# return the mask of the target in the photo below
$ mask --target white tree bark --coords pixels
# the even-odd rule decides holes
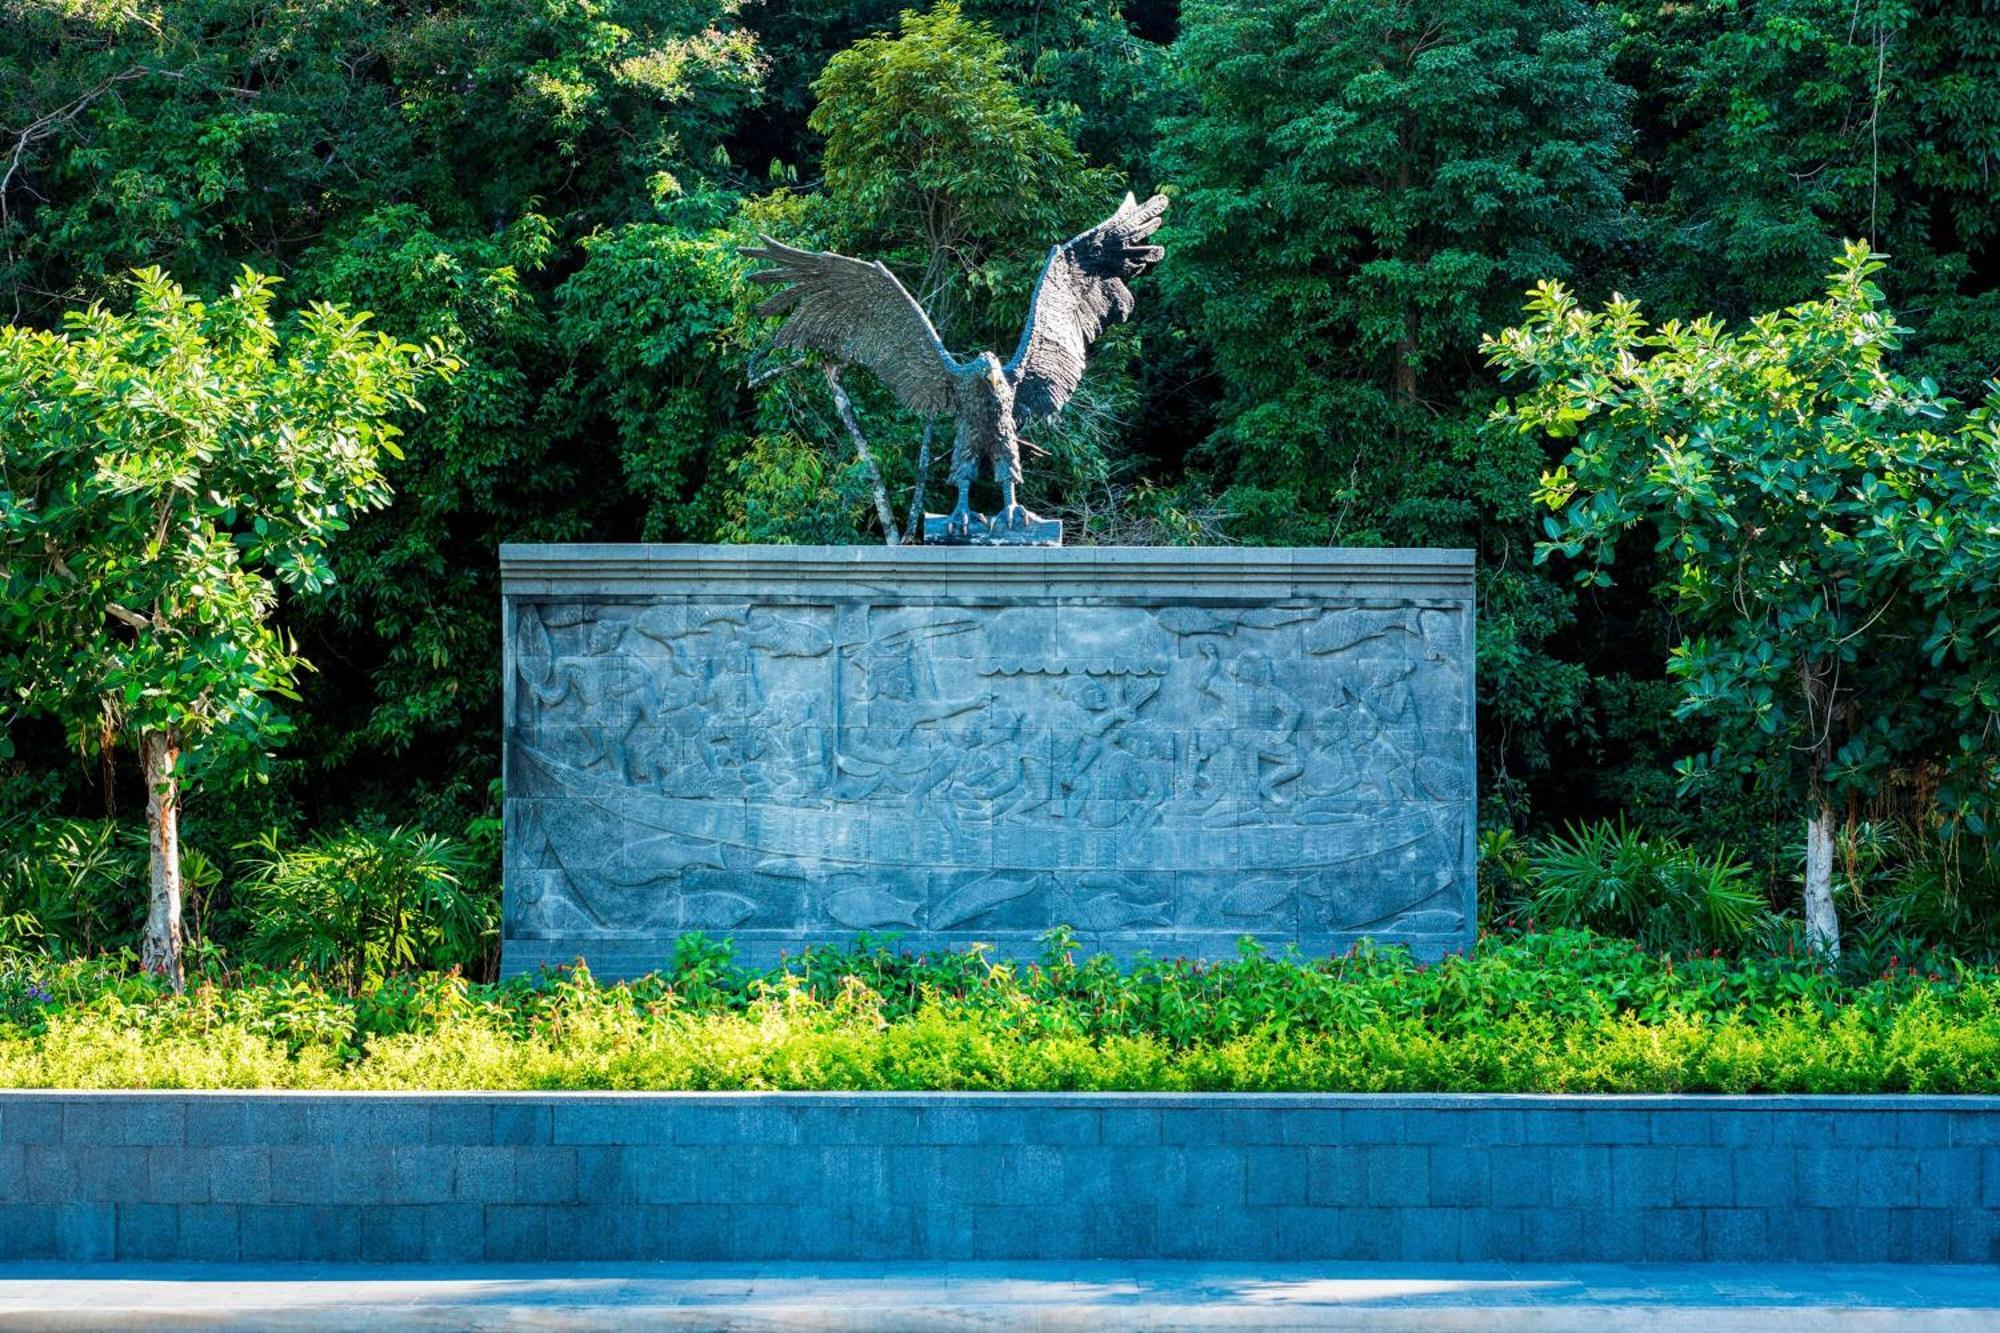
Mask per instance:
[[[141,759],[146,784],[150,853],[150,905],[143,938],[141,962],[145,971],[168,978],[176,991],[183,989],[182,930],[182,883],[178,841],[178,737],[171,732],[147,731],[140,738]]]
[[[1804,899],[1807,942],[1816,950],[1837,958],[1840,952],[1840,931],[1836,907],[1834,903],[1832,878],[1837,822],[1836,814],[1832,807],[1816,796],[1813,801],[1807,829]]]
[[[835,402],[837,413],[851,440],[871,486],[876,510],[885,535],[885,544],[892,546],[901,544],[902,539],[884,483],[867,440],[862,432],[850,398],[840,380],[839,365],[829,361],[824,368],[824,374]]]

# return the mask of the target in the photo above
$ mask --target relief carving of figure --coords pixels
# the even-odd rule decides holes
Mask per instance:
[[[1278,681],[1271,658],[1259,650],[1240,654],[1225,671],[1219,669],[1219,654],[1213,642],[1203,641],[1197,650],[1205,665],[1196,688],[1215,702],[1233,730],[1228,740],[1234,754],[1215,754],[1206,771],[1213,802],[1229,795],[1234,784],[1214,771],[1219,766],[1233,767],[1243,785],[1253,789],[1258,804],[1268,810],[1285,804],[1288,798],[1282,789],[1304,772],[1296,737],[1304,709]],[[1227,675],[1229,687],[1218,686],[1218,677]]]
[[[543,707],[574,715],[574,725],[583,747],[573,762],[584,770],[606,762],[621,781],[641,781],[631,768],[630,737],[653,712],[653,682],[643,662],[622,647],[628,625],[622,620],[602,619],[590,625],[585,653],[555,657],[545,682],[528,682],[533,696]]]

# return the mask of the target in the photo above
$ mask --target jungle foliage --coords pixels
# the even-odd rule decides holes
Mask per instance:
[[[1892,369],[1931,398],[1977,404],[2000,363],[2000,11],[1974,0],[1703,0],[1668,7],[1635,0],[1069,0],[1053,6],[966,0],[901,12],[901,0],[443,0],[423,6],[308,0],[274,8],[241,0],[0,0],[0,319],[44,331],[96,300],[124,309],[131,270],[158,265],[191,293],[224,293],[246,266],[456,361],[380,468],[395,503],[327,536],[332,580],[294,579],[276,594],[286,653],[312,661],[280,751],[252,745],[190,780],[236,795],[189,807],[184,835],[245,885],[265,833],[403,822],[465,840],[464,885],[490,893],[499,704],[496,545],[511,540],[881,541],[877,484],[904,527],[924,481],[925,431],[862,374],[846,378],[873,464],[859,460],[819,373],[769,356],[738,251],[759,232],[884,258],[930,306],[954,347],[1011,346],[1045,247],[1102,217],[1125,188],[1175,199],[1134,323],[1110,334],[1023,497],[1087,541],[1469,545],[1479,550],[1482,807],[1488,822],[1534,833],[1624,810],[1649,837],[1753,867],[1783,902],[1799,876],[1797,779],[1682,787],[1675,760],[1715,752],[1741,720],[1689,708],[1666,663],[1684,636],[1649,517],[1591,535],[1636,574],[1606,587],[1537,560],[1541,475],[1564,462],[1567,440],[1488,424],[1505,387],[1479,340],[1519,321],[1524,291],[1552,280],[1590,309],[1622,292],[1658,320],[1742,322],[1814,298],[1846,238],[1890,257],[1881,299],[1903,327]],[[1836,759],[1838,882],[1858,931],[1986,920],[2000,900],[1981,831],[1940,800],[1936,749],[1895,741]],[[9,714],[0,818],[84,819],[144,804],[131,752],[103,761],[88,731]],[[131,929],[115,912],[89,925],[100,943]]]

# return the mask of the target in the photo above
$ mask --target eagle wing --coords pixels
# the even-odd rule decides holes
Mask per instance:
[[[1123,280],[1140,274],[1164,255],[1161,247],[1144,243],[1160,225],[1170,201],[1158,194],[1140,205],[1129,192],[1118,210],[1105,221],[1052,249],[1033,296],[1027,322],[1006,373],[1015,384],[1014,413],[1017,429],[1056,412],[1067,402],[1081,381],[1088,349],[1106,325],[1127,319],[1135,306],[1134,296]]]
[[[920,306],[886,267],[833,253],[799,249],[762,237],[764,247],[744,249],[745,257],[771,261],[777,266],[752,273],[749,280],[762,284],[788,284],[758,306],[760,315],[790,315],[774,339],[778,346],[815,350],[867,368],[885,383],[909,410],[930,418],[953,410],[953,372],[959,369]]]

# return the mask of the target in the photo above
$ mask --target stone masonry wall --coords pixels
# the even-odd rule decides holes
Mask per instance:
[[[2000,1261],[2000,1098],[1587,1097],[1075,1094],[313,1094],[0,1092],[0,1259],[396,1261],[1127,1258],[1628,1261]]]

